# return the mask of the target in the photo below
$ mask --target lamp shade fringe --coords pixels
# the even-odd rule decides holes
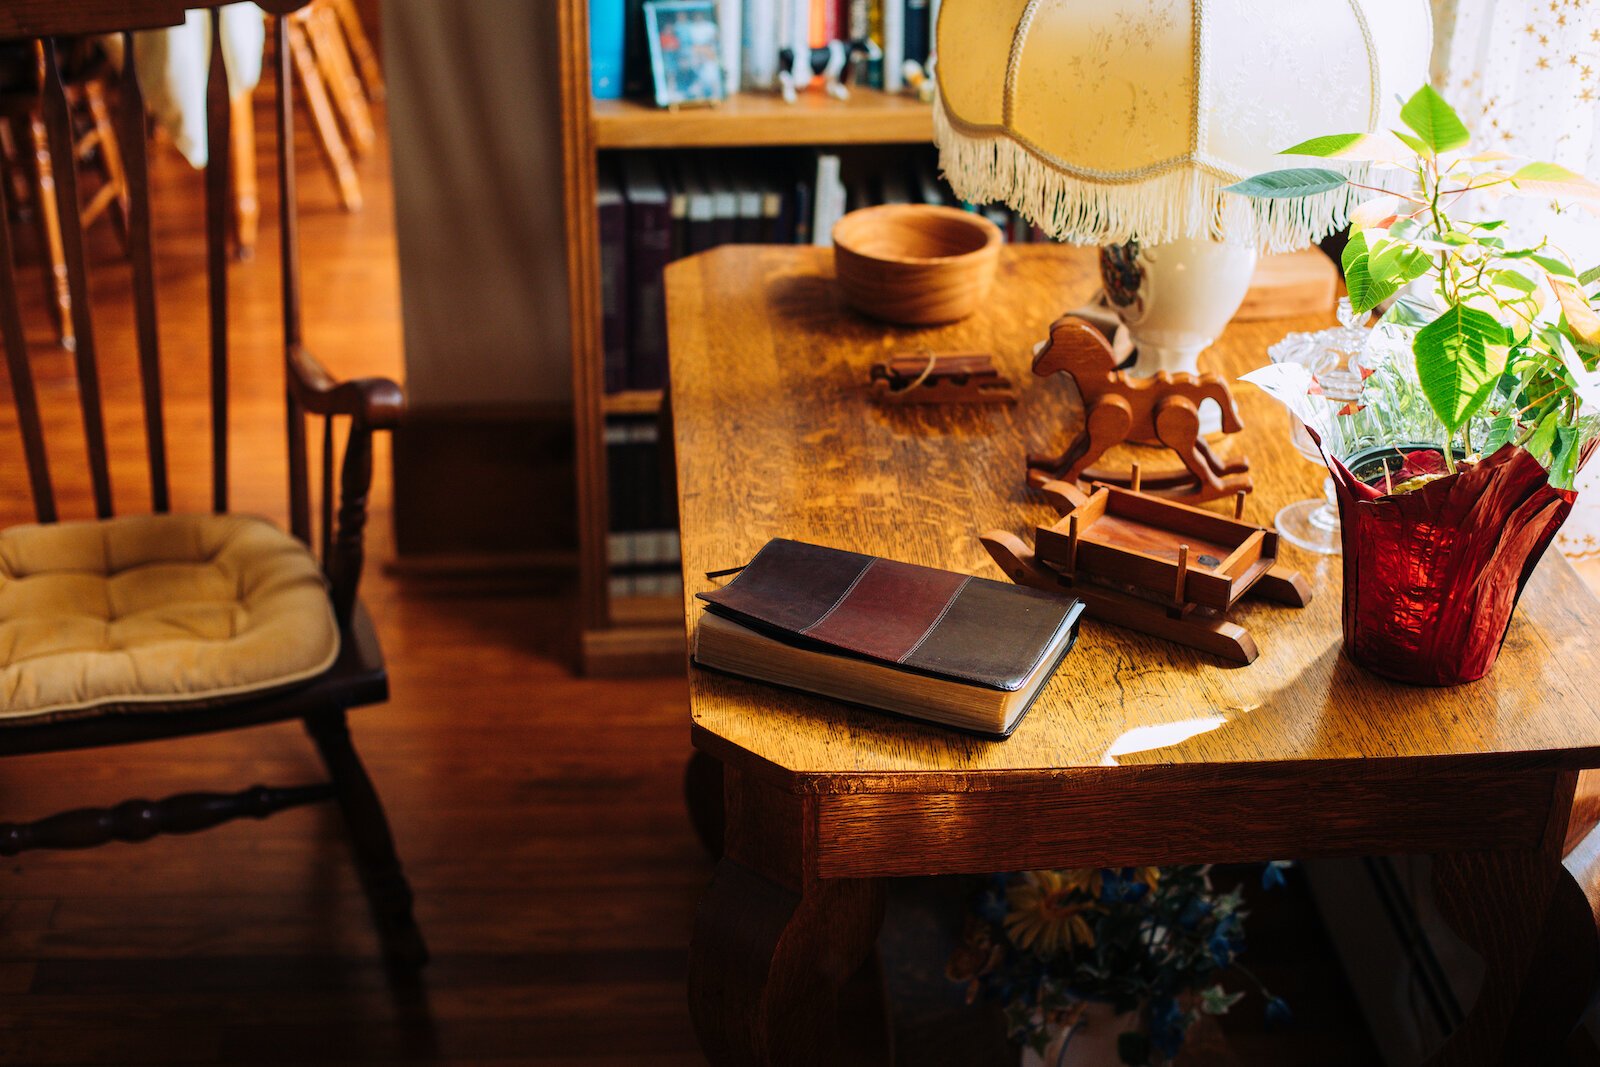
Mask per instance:
[[[1301,249],[1346,226],[1350,212],[1365,196],[1350,185],[1311,196],[1258,200],[1222,191],[1247,175],[1224,175],[1187,160],[1159,173],[1135,179],[1097,179],[1066,173],[1004,133],[968,132],[952,122],[939,102],[934,108],[935,138],[944,175],[958,197],[972,204],[1007,203],[1053,239],[1093,245],[1120,244],[1134,239],[1149,244],[1200,237],[1254,246],[1266,254]],[[1358,182],[1364,175],[1351,171]]]

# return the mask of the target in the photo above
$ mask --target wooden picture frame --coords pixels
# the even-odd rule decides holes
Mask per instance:
[[[715,106],[726,97],[720,49],[720,34],[714,0],[649,0],[644,6],[647,39],[650,53],[656,103],[661,107],[672,109],[691,106]]]

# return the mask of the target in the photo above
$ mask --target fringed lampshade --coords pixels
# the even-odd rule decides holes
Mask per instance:
[[[1146,245],[1188,238],[1211,238],[1277,252],[1302,247],[1344,226],[1352,195],[1347,188],[1302,199],[1253,200],[1221,193],[1222,188],[1256,173],[1289,165],[1274,153],[1318,134],[1372,132],[1397,126],[1399,101],[1427,80],[1432,28],[1427,0],[943,0],[937,31],[936,137],[945,174],[959,197],[974,203],[1006,202],[1058,240],[1105,245],[1137,240]]]

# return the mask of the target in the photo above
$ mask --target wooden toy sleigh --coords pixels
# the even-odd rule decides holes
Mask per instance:
[[[1034,549],[1007,531],[990,531],[979,538],[993,559],[1013,582],[1080,598],[1088,616],[1207,652],[1236,663],[1249,664],[1259,652],[1250,633],[1225,615],[1245,595],[1301,608],[1311,600],[1309,587],[1300,574],[1277,563],[1277,535],[1273,531],[1240,521],[1245,494],[1237,494],[1234,518],[1141,492],[1136,469],[1131,490],[1097,483],[1089,495],[1071,483],[1036,477],[1033,482],[1062,514],[1058,522],[1037,528]]]

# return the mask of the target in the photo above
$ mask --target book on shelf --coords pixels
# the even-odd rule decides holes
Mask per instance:
[[[630,292],[636,291],[636,285],[630,277],[627,251],[628,237],[627,207],[621,187],[612,168],[602,165],[597,174],[596,198],[597,202],[604,387],[608,393],[628,387],[630,353],[628,321]]]
[[[881,46],[883,52],[882,73],[882,87],[885,91],[893,93],[901,91],[904,86],[903,75],[903,66],[905,58],[905,23],[906,9],[904,0],[885,0],[883,38]]]
[[[1084,605],[1076,599],[1021,586],[784,539],[769,541],[725,587],[696,596],[707,605],[696,626],[693,656],[696,665],[996,738],[1010,735],[1075,641]]]
[[[914,62],[925,69],[929,56],[931,40],[930,11],[930,0],[905,0],[904,13],[904,47],[903,62]]]
[[[627,24],[625,0],[592,0],[589,7],[590,69],[592,95],[597,99],[614,99],[622,97],[624,92],[625,38]]]
[[[771,90],[777,88],[778,56],[777,12],[775,0],[747,0],[742,16],[741,46],[742,84],[747,88],[755,90]]]
[[[672,207],[670,194],[658,168],[646,157],[631,154],[623,158],[623,192],[627,209],[627,275],[629,286],[624,377],[628,388],[646,390],[662,389],[666,382],[667,354],[665,323],[665,297],[663,271],[670,260],[672,239]]]
[[[628,419],[609,422],[605,430],[610,518],[607,537],[608,591],[612,597],[669,596],[681,590],[680,555],[676,513],[661,454],[658,425],[651,419]]]
[[[842,177],[840,157],[834,153],[823,152],[816,155],[816,168],[813,189],[813,219],[811,229],[811,244],[824,247],[832,247],[832,231],[834,226],[847,211],[847,193]]]
[[[741,89],[743,66],[742,50],[743,36],[742,24],[745,0],[717,0],[716,12],[718,24],[720,61],[722,67],[724,92],[728,95],[737,94]]]

